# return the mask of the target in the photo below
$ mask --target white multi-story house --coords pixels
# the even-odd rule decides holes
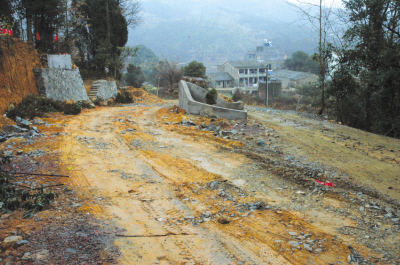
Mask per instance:
[[[247,61],[229,61],[218,67],[218,73],[226,73],[230,75],[233,79],[232,84],[233,87],[242,86],[246,86],[251,87],[258,84],[260,82],[266,82],[267,70],[265,66],[256,60],[251,60]]]

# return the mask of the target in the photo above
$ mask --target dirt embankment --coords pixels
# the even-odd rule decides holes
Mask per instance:
[[[4,114],[4,110],[8,107],[10,103],[19,103],[28,93],[38,94],[38,90],[36,84],[36,79],[32,69],[40,68],[42,67],[39,56],[35,49],[33,48],[32,44],[8,37],[2,37],[0,40],[0,114]]]

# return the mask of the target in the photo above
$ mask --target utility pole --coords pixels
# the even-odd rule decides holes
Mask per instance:
[[[157,93],[157,98],[159,95],[159,86],[160,76],[158,79]]]
[[[268,100],[269,102],[268,93],[269,95],[268,91],[269,93],[268,82],[268,68],[266,68],[266,106],[268,109]]]

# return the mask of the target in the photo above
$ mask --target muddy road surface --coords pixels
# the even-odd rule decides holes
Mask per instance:
[[[247,124],[201,118],[184,114],[174,107],[150,105],[130,105],[125,107],[104,108],[87,111],[68,122],[60,149],[64,166],[71,168],[72,184],[79,191],[87,212],[120,228],[115,235],[115,245],[121,249],[120,264],[358,264],[398,264],[399,242],[398,198],[394,190],[400,186],[396,181],[387,194],[382,194],[380,186],[375,189],[373,180],[367,183],[361,182],[362,174],[356,171],[356,166],[349,171],[330,162],[332,158],[318,158],[322,150],[305,139],[306,145],[295,139],[297,126],[283,127],[285,117],[275,117],[268,113],[253,111]],[[399,169],[397,157],[387,167],[391,171]],[[225,128],[224,134],[218,135],[212,126]],[[326,183],[332,183],[334,187],[320,184],[316,180]],[[311,148],[319,149],[315,156]]]

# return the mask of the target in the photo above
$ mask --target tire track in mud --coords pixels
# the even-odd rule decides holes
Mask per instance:
[[[144,155],[147,163],[153,166],[156,171],[167,179],[172,180],[176,184],[182,181],[190,185],[190,182],[197,182],[194,184],[202,183],[206,183],[212,180],[222,180],[222,176],[205,171],[199,168],[186,160],[184,161],[177,158],[177,150],[174,150],[174,157],[164,154],[157,153],[147,150],[141,150],[140,152]],[[267,254],[271,255],[271,247],[265,244],[267,242],[272,245],[275,240],[278,236],[271,236],[271,234],[262,232],[263,228],[251,222],[249,225],[244,225],[249,234],[258,235],[250,239],[252,240],[245,241],[249,248],[247,249],[257,249],[259,244],[263,245],[264,252],[270,252]],[[333,246],[338,245],[336,252],[343,257],[343,253],[348,252],[347,246],[333,242],[334,240],[330,239],[330,245]],[[334,256],[331,252],[328,256],[323,254],[321,258],[316,258],[318,264],[323,264],[330,260],[335,261],[337,257],[331,258]],[[303,257],[299,259],[293,257],[291,252],[282,255],[295,263],[303,263]],[[183,169],[192,173],[181,177]],[[231,233],[231,235],[237,237],[243,241],[243,238],[235,232]],[[329,237],[329,236],[314,229],[321,237]],[[191,193],[189,197],[196,197],[197,194]],[[274,250],[280,251],[279,247],[274,246]],[[270,240],[264,240],[268,236]],[[255,241],[258,243],[256,244],[250,242]],[[258,219],[259,224],[263,222]],[[241,248],[245,247],[242,243]],[[258,228],[254,230],[254,226]],[[255,264],[259,264],[258,260]],[[127,141],[124,142],[128,145]],[[198,174],[194,174],[195,171]],[[208,229],[212,229],[209,226]],[[184,166],[181,165],[182,162]],[[281,230],[286,230],[282,228]],[[277,264],[276,262],[272,264]]]
[[[142,115],[135,118],[138,123],[136,130],[132,135],[136,137],[146,136],[142,140],[145,146],[133,148],[128,134],[121,136],[120,132],[129,126],[111,123],[111,119],[133,112],[138,107],[127,107],[123,109],[104,109],[98,112],[94,112],[70,126],[71,136],[65,138],[67,142],[63,152],[72,156],[74,166],[80,173],[74,172],[74,184],[96,197],[105,197],[109,203],[100,206],[105,212],[96,211],[100,219],[108,216],[129,235],[148,235],[142,238],[117,238],[115,244],[120,247],[124,256],[120,259],[120,264],[150,264],[157,260],[162,264],[308,264],[326,264],[339,261],[346,262],[347,256],[350,252],[344,244],[337,242],[328,234],[322,232],[290,213],[271,208],[261,211],[250,211],[240,212],[227,197],[218,195],[221,190],[235,198],[238,203],[252,203],[257,199],[248,193],[244,199],[239,195],[247,192],[235,185],[215,168],[210,172],[189,157],[204,157],[204,166],[221,159],[208,151],[209,159],[202,153],[203,143],[190,143],[193,150],[187,150],[185,145],[190,139],[174,141],[175,147],[161,151],[155,147],[168,132],[162,127],[153,128],[147,125],[149,121],[154,121],[155,108],[144,111]],[[292,247],[288,242],[296,239],[288,235],[288,230],[300,234],[307,230],[324,250],[320,252],[310,252],[301,247]],[[102,150],[91,149],[84,145],[74,147],[73,136],[89,134],[97,139],[102,139],[112,143],[112,149]],[[231,222],[225,225],[218,223],[218,216],[225,216],[223,209],[229,209],[230,213],[236,216],[226,216]],[[213,219],[198,223],[205,211],[212,211]],[[155,238],[150,236],[163,233],[173,233],[178,235],[163,238]],[[227,160],[238,158],[228,158],[229,151],[221,150],[218,155]],[[208,184],[217,180],[219,189],[210,189]],[[235,169],[235,162],[231,161],[230,165]],[[181,233],[187,233],[196,235],[179,235]],[[169,137],[179,137],[179,135],[170,135]],[[125,179],[121,176],[133,176]],[[76,147],[76,152],[70,151]],[[144,135],[143,132],[153,133]]]

